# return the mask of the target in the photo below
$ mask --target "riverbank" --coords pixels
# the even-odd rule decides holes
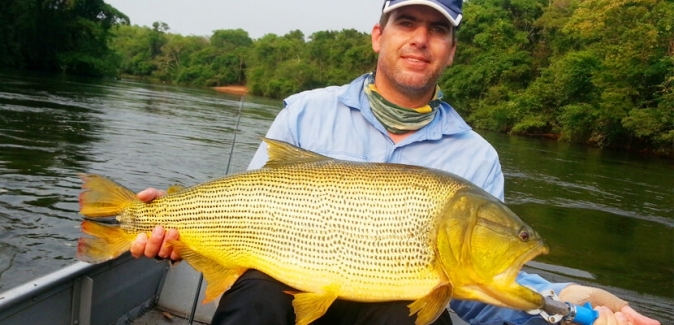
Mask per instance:
[[[208,87],[215,90],[221,92],[238,95],[244,95],[248,93],[249,89],[244,85],[226,85],[228,86]],[[138,81],[142,81],[152,83],[167,84],[159,79],[149,76],[138,76],[125,74],[121,74],[119,79],[126,79]],[[184,85],[175,85],[178,86],[186,86]]]
[[[569,140],[559,140],[563,136],[558,133],[549,133],[539,134],[527,132],[512,135],[533,138],[542,138],[572,144],[582,145],[590,149],[600,149],[617,150],[632,154],[636,154],[642,157],[655,157],[670,160],[674,160],[674,144],[670,146],[653,147],[652,144],[639,141],[638,139],[633,139],[629,141],[619,142],[603,147],[596,143],[589,141],[570,142]],[[207,87],[216,91],[240,96],[246,95],[250,90],[244,85],[229,85],[217,87]],[[154,83],[166,84],[159,79],[150,77],[141,77],[124,74],[119,78]],[[186,86],[184,85],[175,85],[178,86]]]
[[[239,95],[244,95],[248,93],[248,89],[246,86],[240,85],[227,85],[229,86],[213,87],[211,88],[217,91],[222,92]]]

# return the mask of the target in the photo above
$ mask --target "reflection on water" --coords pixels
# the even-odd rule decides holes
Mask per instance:
[[[570,281],[602,287],[620,294],[640,309],[657,316],[664,323],[674,323],[674,194],[674,166],[671,161],[642,157],[628,153],[596,149],[545,140],[506,136],[494,133],[482,133],[499,152],[506,179],[506,202],[512,210],[541,234],[550,247],[550,255],[538,257],[531,265],[533,272],[546,274],[546,278],[562,281]]]
[[[191,185],[225,174],[241,98],[206,90],[171,87],[128,82],[94,80],[32,75],[0,75],[0,290],[4,290],[72,263],[76,244],[80,235],[77,197],[80,191],[79,173],[101,173],[134,190],[139,190],[149,186],[164,188],[176,183]],[[243,171],[272,119],[278,111],[280,102],[246,97],[230,171]]]
[[[81,188],[77,173],[101,173],[136,191],[149,186],[164,188],[176,183],[191,185],[222,175],[226,172],[241,98],[206,90],[118,81],[106,81],[20,74],[0,74],[0,292],[74,262],[75,245],[80,235],[77,197]],[[666,323],[674,323],[674,220],[674,170],[672,162],[542,140],[513,137],[492,133],[483,134],[499,151],[506,178],[506,200],[511,208],[542,234],[551,248],[550,255],[539,258],[527,269],[555,281],[572,281],[604,287],[618,293],[642,310]],[[230,170],[235,173],[244,169],[282,103],[247,96],[244,103]]]

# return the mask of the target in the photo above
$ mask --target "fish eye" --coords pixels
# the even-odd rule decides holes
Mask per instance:
[[[530,233],[525,229],[520,229],[518,236],[519,236],[520,240],[522,240],[524,242],[528,242],[530,238]]]

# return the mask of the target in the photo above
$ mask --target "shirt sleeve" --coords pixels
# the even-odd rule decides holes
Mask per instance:
[[[484,190],[488,192],[501,201],[504,202],[504,176],[501,167],[500,163],[497,158],[493,164],[487,178],[487,181],[483,187]]]
[[[550,325],[541,316],[535,315],[531,315],[525,312],[506,308],[493,306],[479,302],[455,299],[450,302],[450,308],[462,319],[472,325],[534,325],[543,324]],[[520,284],[528,287],[539,292],[551,289],[557,294],[571,283],[551,283],[536,274],[529,274],[525,272],[520,272],[516,280]]]

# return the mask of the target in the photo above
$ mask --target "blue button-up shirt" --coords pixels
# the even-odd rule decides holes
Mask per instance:
[[[287,142],[302,148],[333,158],[353,161],[399,163],[440,169],[464,177],[503,201],[504,197],[504,179],[498,157],[494,148],[478,134],[472,130],[451,106],[443,102],[431,123],[410,135],[398,143],[394,143],[384,128],[373,115],[368,100],[363,91],[364,75],[347,85],[323,88],[304,92],[290,96],[284,102],[284,108],[278,115],[268,131],[266,137]],[[533,317],[523,312],[488,305],[471,301],[453,300],[450,306],[461,318],[473,324],[548,324],[539,317]],[[539,290],[552,289],[558,292],[568,284],[552,284],[537,276],[521,272],[517,279],[519,283]],[[249,165],[249,169],[262,168],[268,159],[266,144],[262,143]]]

